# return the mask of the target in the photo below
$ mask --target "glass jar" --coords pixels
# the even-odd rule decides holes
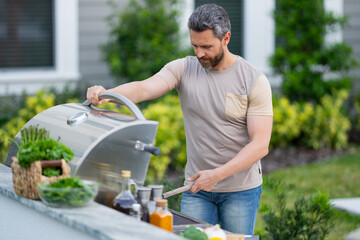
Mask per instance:
[[[172,232],[173,224],[173,216],[171,212],[168,209],[167,205],[168,203],[166,199],[159,199],[161,200],[156,200],[156,209],[150,216],[150,224],[154,225],[167,231]]]

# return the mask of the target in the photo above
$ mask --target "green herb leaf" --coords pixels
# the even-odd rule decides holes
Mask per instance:
[[[50,168],[46,168],[42,169],[42,175],[49,177],[56,176],[60,176],[61,174],[61,169],[56,167],[48,167]]]
[[[74,206],[81,205],[88,202],[92,198],[93,198],[95,193],[93,189],[89,186],[82,182],[79,178],[74,177],[72,178],[64,178],[54,182],[50,184],[44,184],[39,186],[39,192],[44,200],[49,203]],[[61,188],[61,191],[57,190]],[[47,188],[42,188],[42,186]]]
[[[29,141],[21,145],[17,154],[19,161],[19,165],[25,168],[28,168],[32,162],[40,160],[53,160],[64,159],[68,162],[73,158],[74,154],[71,149],[67,147],[62,143],[55,140],[51,138],[48,138],[41,140],[33,142],[34,141]]]

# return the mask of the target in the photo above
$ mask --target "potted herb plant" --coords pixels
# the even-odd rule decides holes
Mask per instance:
[[[15,193],[22,196],[33,199],[40,199],[38,191],[37,185],[41,183],[51,183],[62,178],[70,176],[70,169],[68,162],[72,159],[74,155],[71,149],[67,147],[61,142],[59,140],[55,140],[49,137],[49,133],[46,129],[35,126],[30,126],[21,130],[21,141],[20,145],[15,142],[18,146],[18,151],[17,156],[12,157],[11,165],[13,176],[13,182]]]

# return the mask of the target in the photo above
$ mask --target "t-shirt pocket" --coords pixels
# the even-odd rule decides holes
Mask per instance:
[[[247,95],[240,95],[233,93],[226,93],[226,99],[225,114],[231,117],[236,118],[244,117],[245,116],[247,111],[248,99]]]

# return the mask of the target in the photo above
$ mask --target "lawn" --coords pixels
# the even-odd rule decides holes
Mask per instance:
[[[360,197],[360,188],[359,184],[360,180],[360,151],[351,155],[335,158],[325,162],[303,165],[279,170],[263,176],[265,180],[279,180],[284,183],[293,185],[292,190],[288,194],[288,205],[292,204],[297,199],[301,196],[309,196],[319,190],[326,191],[329,195],[329,199],[352,197]],[[360,227],[360,216],[351,215],[343,211],[337,210],[334,219],[335,226],[326,239],[333,240],[345,239],[346,234]],[[273,205],[272,193],[265,188],[261,197],[260,205],[265,203]],[[257,219],[255,232],[260,233],[264,227],[264,223],[262,220],[262,213],[259,212]]]

